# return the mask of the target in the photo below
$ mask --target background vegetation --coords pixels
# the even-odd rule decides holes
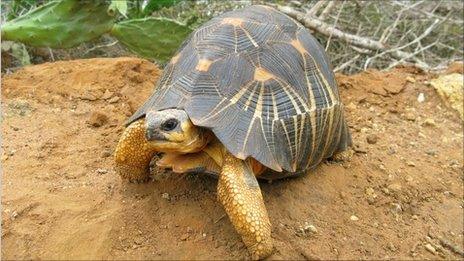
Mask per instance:
[[[2,71],[7,72],[30,63],[40,63],[50,61],[82,58],[128,56],[138,55],[163,64],[177,47],[178,43],[190,32],[206,21],[224,12],[253,4],[267,4],[273,6],[295,18],[311,29],[320,42],[326,49],[336,70],[350,74],[369,68],[387,69],[403,63],[413,64],[423,69],[438,69],[455,60],[462,60],[463,52],[463,1],[457,1],[285,1],[243,1],[199,0],[193,1],[171,0],[119,0],[102,2],[106,11],[100,15],[109,17],[110,23],[124,28],[117,30],[104,30],[97,35],[79,43],[65,46],[37,44],[30,41],[2,41]],[[50,4],[49,0],[15,0],[2,2],[2,36],[5,27],[23,17],[28,16],[38,7]],[[83,30],[88,32],[90,27],[94,29],[98,27],[96,22]],[[146,19],[157,22],[150,24]],[[58,31],[58,36],[65,33]],[[152,46],[148,51],[145,46]]]

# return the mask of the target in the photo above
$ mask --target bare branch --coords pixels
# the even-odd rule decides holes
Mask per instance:
[[[324,4],[325,6],[326,1],[318,1],[306,14],[309,16],[316,16],[317,12],[321,9]]]
[[[421,40],[431,33],[436,26],[440,21],[439,19],[435,19],[435,21],[418,37],[417,37],[412,41],[402,46],[387,50],[384,51],[375,55],[376,56],[369,57],[366,61],[364,65],[364,69],[368,69],[367,68],[371,61],[388,53],[395,52],[403,49],[416,43],[420,43]]]
[[[342,6],[341,6],[336,18],[334,22],[333,27],[335,28],[338,22],[338,20],[345,4],[345,1],[343,1]],[[332,36],[332,34],[330,34],[326,45],[325,50],[327,51],[330,45],[331,40]]]
[[[437,40],[432,43],[418,50],[413,53],[411,53],[406,56],[398,61],[392,63],[386,68],[387,70],[392,68],[402,63],[420,53],[423,52],[428,49],[437,44],[439,40]],[[420,68],[425,69],[429,69],[429,67],[428,65],[424,63],[422,66],[419,66]],[[417,59],[413,59],[417,62],[419,60]]]
[[[319,16],[319,19],[323,21],[333,8],[335,5],[336,1],[329,1],[328,5],[327,5]]]
[[[388,46],[376,40],[371,39],[364,37],[362,37],[344,32],[318,19],[313,17],[310,19],[306,18],[304,14],[298,11],[293,8],[286,6],[277,6],[278,9],[284,13],[294,18],[303,24],[307,27],[324,35],[330,37],[332,36],[340,39],[346,42],[351,45],[362,48],[367,49],[374,51],[379,51],[383,52],[389,50]],[[402,61],[408,60],[412,60],[416,66],[425,69],[430,67],[424,62],[414,57],[414,54],[409,53],[398,50],[394,50],[389,54],[393,57]]]
[[[334,72],[342,71],[343,70],[347,67],[354,63],[360,56],[360,54],[358,54],[346,62],[338,66],[334,69]]]

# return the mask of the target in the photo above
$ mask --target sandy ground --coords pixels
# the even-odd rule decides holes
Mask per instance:
[[[51,63],[27,67],[13,74],[3,75],[2,88],[2,149],[2,255],[4,259],[236,259],[249,258],[247,251],[216,199],[216,180],[207,176],[175,174],[155,169],[152,180],[145,184],[130,184],[122,181],[113,171],[112,152],[123,129],[123,123],[149,95],[160,72],[154,65],[142,60],[131,58],[81,60]],[[428,83],[436,75],[427,75],[410,68],[400,68],[387,72],[369,71],[353,76],[338,76],[356,151],[351,160],[342,162],[326,161],[312,173],[300,178],[260,184],[271,220],[276,249],[272,259],[461,259],[463,246],[463,134],[462,123],[456,113],[447,108]],[[420,92],[425,95],[425,102],[416,101]]]

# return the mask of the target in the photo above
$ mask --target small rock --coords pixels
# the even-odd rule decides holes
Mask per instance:
[[[165,199],[169,200],[170,199],[170,195],[167,193],[162,193],[162,198]]]
[[[119,101],[121,99],[117,96],[115,96],[108,100],[109,103],[115,103]]]
[[[428,155],[432,156],[436,156],[437,155],[437,151],[433,149],[429,149],[431,150],[427,150],[426,153]]]
[[[409,112],[404,115],[404,116],[406,120],[410,121],[414,121],[416,120],[416,116],[412,113]]]
[[[104,174],[108,173],[108,170],[100,168],[95,171],[99,174]]]
[[[113,95],[113,93],[111,91],[107,90],[106,90],[104,94],[103,94],[101,98],[105,100],[106,100],[110,99]]]
[[[410,82],[411,83],[415,83],[416,81],[413,77],[409,76],[407,78],[406,76],[406,81]]]
[[[354,221],[358,221],[359,219],[357,216],[353,215],[350,217],[350,220]]]
[[[317,233],[318,232],[317,228],[313,225],[306,224],[304,228],[303,228],[305,232]]]
[[[395,183],[388,185],[388,187],[387,187],[389,191],[391,191],[397,193],[401,191],[402,187],[399,183]]]
[[[97,100],[97,97],[93,94],[91,92],[87,91],[88,92],[83,93],[79,98],[83,100],[86,100],[93,101]]]
[[[413,215],[410,217],[414,220],[418,220],[418,216],[417,215]]]
[[[352,102],[350,103],[346,106],[346,107],[347,110],[351,111],[355,111],[357,108],[357,106]]]
[[[365,145],[363,144],[356,143],[355,145],[354,143],[353,149],[355,152],[360,153],[365,153],[363,154],[367,153],[367,149]]]
[[[396,153],[397,152],[395,148],[391,146],[387,149],[389,150],[386,152],[390,155],[392,155]]]
[[[190,237],[190,234],[186,233],[185,233],[180,236],[180,240],[185,241]]]
[[[100,127],[107,123],[108,122],[108,118],[105,114],[98,112],[92,112],[92,113],[88,122],[91,126],[96,127]]]
[[[425,126],[432,127],[436,127],[436,124],[434,120],[432,119],[425,119],[422,125]]]
[[[435,255],[436,254],[436,250],[431,244],[427,243],[425,246],[425,249],[431,253]]]
[[[134,243],[137,245],[142,245],[144,240],[143,239],[142,237],[138,236],[134,239]]]
[[[374,134],[370,134],[366,136],[366,139],[367,143],[372,144],[373,144],[377,143],[378,139],[378,136]]]
[[[409,161],[405,164],[407,164],[407,166],[414,167],[417,165],[413,162],[411,161]]]
[[[397,203],[391,203],[391,209],[393,213],[397,214],[402,212],[403,210],[401,205]]]
[[[397,249],[394,244],[390,242],[389,244],[388,242],[388,248],[393,252],[395,252]]]
[[[110,157],[112,155],[111,151],[107,150],[104,150],[101,154],[101,155],[103,158]]]
[[[424,93],[419,93],[418,98],[417,96],[417,100],[420,104],[421,103],[425,101],[425,97]]]

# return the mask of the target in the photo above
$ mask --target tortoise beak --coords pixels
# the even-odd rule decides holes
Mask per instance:
[[[163,134],[158,131],[160,130],[158,130],[152,126],[147,126],[145,134],[146,139],[149,141],[161,141],[166,140],[166,139]]]
[[[159,118],[157,117],[156,112],[152,111],[148,111],[146,115],[145,120],[145,137],[147,141],[162,141],[166,140],[166,139],[163,134],[160,130],[160,125],[161,123]]]

